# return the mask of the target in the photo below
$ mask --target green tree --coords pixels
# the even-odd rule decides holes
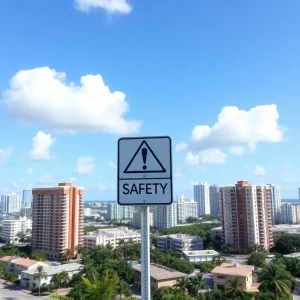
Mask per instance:
[[[283,261],[286,267],[287,271],[288,271],[293,275],[291,276],[298,277],[300,274],[300,260],[297,258],[285,258],[284,261]]]
[[[170,295],[174,295],[175,291],[175,289],[171,287],[162,287],[158,289],[153,293],[152,298],[152,300],[163,300]]]
[[[30,255],[30,258],[33,259],[40,261],[47,261],[47,257],[44,253],[36,252],[33,251]]]
[[[233,297],[233,299],[236,299],[236,297],[241,295],[244,290],[245,287],[243,285],[237,277],[233,277],[232,279],[228,280],[229,286],[229,288],[225,290],[228,295]]]
[[[117,290],[116,288],[117,293],[119,296],[120,300],[122,299],[122,295],[125,295],[127,297],[131,295],[132,293],[130,287],[128,283],[122,280],[119,280],[117,284]]]
[[[52,300],[73,300],[73,298],[65,295],[51,295],[48,297]]]
[[[281,254],[288,254],[300,251],[300,237],[295,235],[284,235],[276,241],[274,247],[272,248],[272,252],[277,252]]]
[[[251,252],[251,253],[248,258],[248,264],[257,267],[261,268],[265,265],[266,257],[266,252]]]
[[[190,277],[189,276],[188,292],[190,295],[195,297],[199,292],[201,289],[205,289],[209,290],[209,288],[205,281],[204,282],[204,277],[202,274],[198,274],[198,275]]]
[[[177,282],[174,287],[181,293],[186,293],[188,289],[189,283],[189,279],[186,277],[182,277],[178,279]]]
[[[63,272],[58,273],[53,276],[51,280],[51,284],[52,283],[58,288],[60,288],[62,284],[65,284],[70,280],[69,275],[67,272],[63,271]]]
[[[66,259],[68,262],[70,259],[70,257],[71,259],[73,255],[73,251],[70,249],[65,249],[64,254],[63,252],[62,257]]]
[[[266,252],[265,248],[262,245],[258,244],[253,244],[249,247],[248,252],[249,254],[254,253],[259,253],[264,252],[262,253]]]
[[[221,254],[218,254],[220,255],[216,255],[213,259],[212,262],[217,265],[219,266],[220,265],[225,262],[226,262],[226,258]]]
[[[116,294],[117,283],[119,280],[117,276],[113,276],[105,275],[105,277],[101,279],[103,280],[98,280],[95,276],[92,281],[84,277],[82,279],[86,289],[87,297],[86,299],[93,300],[114,300],[115,292]]]
[[[285,270],[284,266],[282,265],[272,263],[265,266],[259,275],[259,281],[261,284],[259,290],[263,292],[270,292],[276,295],[277,299],[282,299],[279,297],[285,297],[290,295],[293,288],[294,283],[294,279],[289,272]]]
[[[45,270],[44,271],[44,266],[38,265],[37,268],[37,272],[33,274],[33,278],[34,280],[38,280],[39,282],[38,291],[39,296],[40,294],[41,280],[43,279],[47,279],[48,276]]]

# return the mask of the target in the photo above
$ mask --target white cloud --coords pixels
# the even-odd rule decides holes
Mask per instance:
[[[185,163],[190,166],[195,166],[199,164],[199,155],[195,154],[195,156],[192,152],[188,152],[185,159]]]
[[[227,154],[222,152],[220,149],[210,149],[202,151],[199,154],[200,159],[203,164],[225,164],[226,162]]]
[[[273,105],[263,105],[252,108],[248,111],[242,110],[235,106],[228,106],[224,107],[218,116],[218,121],[211,127],[204,125],[197,125],[192,132],[192,140],[189,146],[189,150],[200,150],[226,146],[234,146],[242,144],[248,145],[249,149],[253,151],[257,143],[262,142],[281,142],[283,139],[284,128],[278,125],[279,116],[276,105],[272,104]]]
[[[132,7],[128,2],[127,0],[75,0],[75,7],[79,10],[83,12],[88,12],[92,9],[96,9],[98,8],[103,9],[108,13],[112,14],[115,13],[124,14],[128,14],[132,11]]]
[[[231,146],[233,147],[229,147],[229,153],[233,155],[241,155],[245,153],[245,148],[242,146]]]
[[[31,176],[33,173],[33,168],[27,168],[26,172],[26,176]]]
[[[13,151],[14,150],[12,146],[9,146],[5,148],[0,148],[0,163],[5,162],[8,160]]]
[[[39,131],[35,137],[33,137],[33,142],[32,144],[33,148],[29,153],[30,158],[33,160],[47,160],[51,159],[50,150],[51,146],[53,146],[55,139],[51,138],[51,134],[47,134],[42,131]]]
[[[103,183],[99,183],[98,185],[98,189],[101,191],[105,191],[107,188]]]
[[[87,75],[81,77],[80,85],[66,82],[66,73],[61,73],[47,67],[42,67],[29,70],[22,70],[16,73],[11,80],[10,88],[4,92],[3,102],[6,107],[9,117],[15,120],[27,123],[38,123],[51,129],[63,132],[90,131],[100,131],[109,133],[124,134],[137,132],[142,122],[132,120],[124,120],[124,114],[129,110],[129,106],[125,99],[125,94],[119,91],[111,92],[108,86],[105,85],[101,75]]]
[[[194,166],[199,164],[200,162],[204,164],[225,164],[226,162],[227,154],[223,152],[219,149],[206,149],[208,150],[201,151],[196,154],[191,153],[193,152],[188,152],[185,159],[185,163],[190,166]]]
[[[263,176],[267,173],[266,172],[265,168],[259,165],[256,165],[254,170],[254,174],[257,176]]]
[[[117,167],[117,165],[112,161],[110,161],[109,164],[111,168],[116,169]]]
[[[78,175],[87,175],[92,174],[93,171],[95,167],[94,162],[94,158],[92,157],[79,157],[77,161],[77,163],[75,171]]]
[[[187,150],[188,146],[186,143],[182,142],[178,144],[177,144],[175,148],[177,152],[183,152]]]

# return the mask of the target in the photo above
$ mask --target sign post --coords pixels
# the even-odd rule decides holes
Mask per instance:
[[[141,287],[143,300],[150,300],[150,237],[149,214],[149,205],[167,205],[172,204],[173,200],[172,173],[172,159],[171,138],[166,136],[159,136],[157,137],[120,138],[118,142],[118,204],[123,205],[130,205],[141,206]]]

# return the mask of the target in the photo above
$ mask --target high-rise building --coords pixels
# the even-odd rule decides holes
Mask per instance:
[[[220,212],[220,204],[219,206],[220,200],[220,190],[218,185],[210,185],[209,189],[210,199],[210,213],[213,214],[219,214]]]
[[[135,211],[133,214],[133,219],[132,217],[131,225],[137,228],[141,228],[141,212],[139,211]],[[149,213],[149,225],[153,227],[154,225],[154,218],[153,213],[151,210]]]
[[[198,214],[202,215],[209,214],[210,214],[210,188],[209,190],[210,185],[207,183],[202,182],[194,186],[194,200],[197,202],[198,206]]]
[[[270,193],[270,201],[271,205],[272,217],[273,224],[278,224],[280,223],[281,205],[281,200],[280,187],[272,184],[267,184],[268,187],[269,185]]]
[[[32,237],[32,248],[36,251],[45,253],[49,259],[60,259],[62,254],[67,249],[71,249],[74,255],[76,254],[76,246],[83,244],[83,199],[84,189],[72,186],[72,183],[59,183],[57,187],[41,188],[35,188],[32,190],[33,196],[33,201],[32,208],[33,212]]]
[[[2,232],[2,239],[6,241],[7,242],[12,243],[17,242],[17,234],[20,232],[27,234],[27,230],[30,229],[31,231],[32,227],[32,220],[30,219],[26,219],[26,217],[24,217],[17,220],[5,220],[3,221]]]
[[[31,207],[32,201],[32,190],[23,190],[22,206],[23,207]]]
[[[300,200],[300,186],[298,189],[298,194]]]
[[[8,194],[6,195],[2,195],[1,198],[1,212],[4,214],[15,213],[19,213],[21,209],[21,202],[20,195],[14,194]]]
[[[281,206],[281,211],[280,222],[283,224],[300,224],[300,205],[298,204],[283,203]]]
[[[187,218],[190,217],[198,218],[198,211],[197,202],[191,199],[182,199],[178,200],[177,207],[177,221],[180,223],[185,223]]]
[[[164,228],[168,228],[172,227],[177,226],[177,203],[173,203],[170,205],[163,205],[155,206],[154,209],[154,227],[157,229]]]
[[[112,202],[114,203],[108,203],[107,208],[107,214],[108,220],[113,220],[132,219],[133,217],[134,209],[135,211],[134,206],[124,206],[118,204],[118,203]]]
[[[273,246],[272,234],[270,229],[272,225],[272,217],[270,199],[270,187],[266,185],[258,186],[252,185],[246,181],[238,181],[235,186],[231,186],[221,187],[220,197],[221,195],[221,220],[223,228],[225,243],[234,245],[239,250],[246,251],[252,244],[260,244],[267,250]]]

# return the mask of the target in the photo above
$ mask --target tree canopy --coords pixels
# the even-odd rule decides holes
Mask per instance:
[[[273,248],[272,247],[272,252],[276,252],[282,254],[288,254],[300,251],[300,237],[295,235],[285,235],[283,236],[277,240]]]

